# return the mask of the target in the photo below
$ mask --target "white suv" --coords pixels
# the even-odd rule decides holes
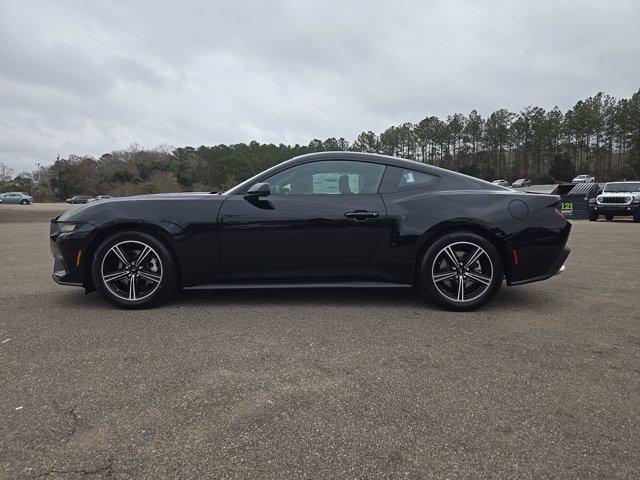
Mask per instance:
[[[595,198],[590,200],[589,207],[589,220],[596,221],[600,215],[604,215],[607,220],[612,220],[614,216],[633,216],[634,222],[640,222],[640,181],[626,181],[622,182],[612,182],[605,184],[602,193]]]

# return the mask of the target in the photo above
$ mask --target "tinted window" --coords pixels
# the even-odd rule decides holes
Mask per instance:
[[[388,166],[386,171],[381,190],[382,193],[386,193],[416,188],[425,187],[436,183],[441,177],[427,173],[415,170],[396,167]]]
[[[276,174],[265,181],[269,183],[272,195],[318,195],[373,194],[377,192],[386,166],[373,163],[349,161],[320,161],[295,166],[284,171]]]
[[[404,169],[401,174],[398,184],[399,187],[418,185],[429,183],[435,181],[437,177],[434,176],[427,173]]]

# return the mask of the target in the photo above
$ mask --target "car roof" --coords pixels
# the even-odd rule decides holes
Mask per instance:
[[[366,162],[383,164],[428,173],[439,176],[455,176],[484,182],[483,180],[460,173],[416,161],[385,155],[372,153],[345,151],[328,151],[326,152],[317,152],[298,156],[276,165],[282,169],[288,168],[294,165],[324,160],[345,160]],[[489,181],[484,183],[490,184]]]
[[[225,193],[242,193],[253,183],[269,177],[274,174],[297,165],[319,161],[336,160],[356,161],[382,164],[400,168],[423,172],[442,177],[457,178],[462,183],[484,184],[486,186],[497,187],[490,182],[486,181],[457,172],[411,160],[385,155],[361,152],[343,151],[327,151],[306,154],[295,157],[274,166],[240,183]]]

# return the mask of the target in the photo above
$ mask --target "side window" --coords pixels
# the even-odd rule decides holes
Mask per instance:
[[[372,163],[352,161],[319,161],[295,166],[284,171],[276,174],[265,181],[269,183],[272,195],[333,195],[374,194],[378,191],[385,169],[384,165]]]
[[[388,193],[416,188],[425,187],[438,182],[440,177],[428,173],[410,169],[405,169],[397,167],[388,166],[386,171],[381,189],[381,193]]]
[[[410,186],[418,185],[428,183],[435,181],[436,177],[427,173],[404,169],[401,174],[398,184],[399,187]]]

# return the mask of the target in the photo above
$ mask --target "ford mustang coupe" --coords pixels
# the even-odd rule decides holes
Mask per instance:
[[[566,244],[571,227],[559,211],[559,196],[524,193],[437,167],[388,156],[348,152],[322,152],[293,158],[269,169],[227,191],[216,193],[164,194],[108,199],[70,210],[51,221],[50,241],[54,262],[53,279],[60,284],[82,286],[87,293],[97,289],[110,303],[123,308],[143,308],[159,304],[178,289],[278,288],[313,287],[418,287],[422,293],[440,306],[454,310],[474,310],[489,300],[506,280],[507,285],[517,285],[546,279],[562,271],[569,252]]]

